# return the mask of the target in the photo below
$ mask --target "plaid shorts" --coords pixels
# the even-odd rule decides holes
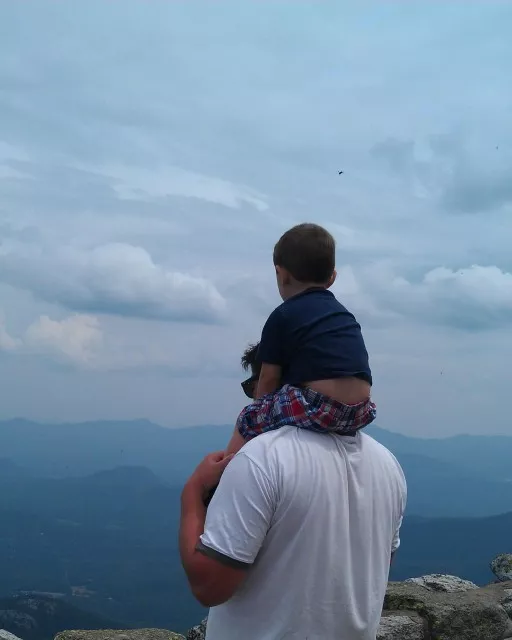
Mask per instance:
[[[327,432],[345,435],[352,435],[357,431],[373,422],[376,416],[376,405],[369,399],[354,405],[348,405],[340,403],[309,388],[301,388],[285,384],[281,389],[256,400],[251,404],[244,408],[238,417],[236,426],[240,434],[247,440],[266,432],[278,429],[284,426],[293,426],[319,432]]]

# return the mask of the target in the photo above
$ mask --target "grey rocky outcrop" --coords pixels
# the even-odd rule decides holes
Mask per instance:
[[[500,582],[512,581],[512,554],[500,554],[493,559],[490,565],[491,570]]]
[[[420,640],[503,640],[512,637],[512,622],[501,604],[505,595],[505,583],[476,589],[470,588],[464,591],[437,591],[412,582],[389,583],[384,605],[387,615],[396,615],[399,611],[416,612],[424,622],[424,634]],[[417,636],[404,634],[400,640],[412,640]],[[383,635],[382,640],[392,640],[392,635]]]
[[[21,639],[17,636],[5,630],[1,629],[0,630],[0,640],[19,640]]]
[[[511,619],[512,619],[512,588],[509,589],[507,588],[503,590],[503,597],[501,601],[501,603],[503,607]]]
[[[60,633],[56,636],[55,640],[185,640],[182,635],[165,630],[155,629],[138,629],[136,630],[125,630],[121,631],[109,630],[104,630],[92,631],[82,630],[67,631]]]
[[[481,588],[473,583],[454,576],[435,574],[389,583],[384,603],[384,608],[376,640],[512,640],[512,582],[497,582]],[[205,640],[207,619],[190,629],[185,638],[178,634],[160,630],[109,631],[70,631],[59,634],[55,640]]]
[[[416,584],[425,588],[431,591],[446,592],[457,592],[466,591],[470,589],[478,589],[478,586],[472,582],[460,578],[455,576],[440,574],[431,574],[429,575],[423,576],[406,580],[405,583]]]
[[[186,640],[204,640],[206,632],[206,627],[207,619],[204,619],[199,625],[195,626],[189,630],[186,636]]]
[[[417,613],[404,611],[398,613],[384,612],[379,627],[376,640],[424,640],[425,636],[425,622]]]
[[[384,609],[376,640],[499,640],[512,639],[512,623],[508,606],[512,609],[512,583],[494,584],[481,588],[471,582],[454,576],[435,574],[407,580],[403,582],[389,584],[384,604]],[[207,620],[204,620],[201,624],[190,630],[185,640],[204,640]]]

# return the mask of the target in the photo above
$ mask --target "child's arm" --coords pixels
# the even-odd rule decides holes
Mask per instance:
[[[280,386],[281,372],[281,367],[277,365],[272,365],[265,363],[262,366],[256,393],[256,398],[259,398],[278,389]],[[245,444],[245,440],[239,432],[236,427],[225,451],[226,455],[237,453]]]
[[[272,364],[268,363],[267,359],[279,362],[282,357],[281,352],[282,320],[279,307],[269,317],[263,329],[259,349],[259,353],[263,362],[255,395],[256,399],[277,390],[280,386],[282,368],[280,364]],[[237,453],[245,445],[245,440],[236,427],[226,449],[226,455]]]
[[[280,387],[282,372],[282,366],[275,364],[263,363],[261,369],[256,392],[256,398],[260,398],[265,395],[272,393]]]
[[[235,427],[233,434],[229,442],[225,451],[225,455],[235,454],[244,446],[245,442],[244,438],[242,436],[239,432],[237,428]]]

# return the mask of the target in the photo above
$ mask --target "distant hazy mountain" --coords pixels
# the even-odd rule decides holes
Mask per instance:
[[[421,455],[395,452],[407,477],[408,489],[408,513],[432,517],[465,517],[490,516],[512,511],[512,482],[485,478],[478,473],[473,474],[466,468]]]
[[[21,467],[8,458],[0,458],[0,478],[5,479],[12,477],[20,478],[20,477],[29,475],[27,470]]]
[[[52,640],[58,632],[71,628],[88,629],[126,628],[126,627],[96,615],[79,609],[58,598],[35,594],[26,594],[0,599],[0,628],[4,629],[25,640]]]
[[[473,435],[459,435],[443,439],[417,438],[409,437],[382,429],[371,425],[366,431],[390,449],[399,457],[403,454],[416,454],[439,460],[465,471],[470,476],[481,476],[492,479],[512,481],[512,436]]]
[[[170,628],[184,630],[199,620],[205,611],[190,596],[185,577],[180,565],[177,542],[180,488],[165,485],[151,471],[141,468],[120,468],[82,478],[60,479],[14,478],[0,479],[0,597],[20,591],[35,591],[61,593],[80,608],[124,623],[129,626]]]
[[[446,573],[466,578],[480,584],[485,584],[493,581],[494,577],[488,567],[492,558],[499,553],[511,552],[512,512],[502,515],[486,518],[442,518],[430,519],[411,516],[405,519],[402,531],[402,544],[395,558],[391,573],[392,579],[400,580],[413,576],[417,576],[427,573]]]
[[[10,466],[21,465],[29,475],[58,477],[81,476],[123,466],[128,477],[132,474],[127,467],[146,467],[170,484],[181,485],[201,458],[207,453],[226,446],[233,426],[208,426],[180,429],[167,429],[146,421],[118,422],[99,422],[65,425],[48,425],[31,423],[25,420],[0,421],[0,450]],[[425,516],[484,516],[502,513],[512,510],[512,489],[510,461],[512,457],[512,438],[500,437],[458,436],[453,438],[431,440],[407,437],[371,426],[367,431],[394,452],[403,466],[407,476],[409,487],[409,513]],[[0,477],[2,473],[2,464],[0,460]]]
[[[39,424],[21,419],[0,422],[0,451],[2,456],[27,469],[34,475],[59,477],[80,476],[121,466],[141,466],[150,469],[162,478],[172,483],[182,483],[197,463],[208,453],[226,446],[234,426],[206,426],[182,429],[167,429],[144,420],[121,422],[100,422],[53,425]]]

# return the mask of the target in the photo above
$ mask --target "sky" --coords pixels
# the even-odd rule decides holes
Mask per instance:
[[[273,245],[288,227],[307,220],[325,225],[336,237],[338,278],[333,291],[360,321],[369,352],[380,427],[423,437],[462,434],[512,434],[508,404],[512,350],[512,85],[510,81],[512,6],[509,2],[402,3],[113,0],[0,2],[0,419],[20,416],[45,422],[146,418],[166,426],[233,423],[242,404],[240,355],[249,342],[257,341],[266,317],[279,302],[272,262]]]

